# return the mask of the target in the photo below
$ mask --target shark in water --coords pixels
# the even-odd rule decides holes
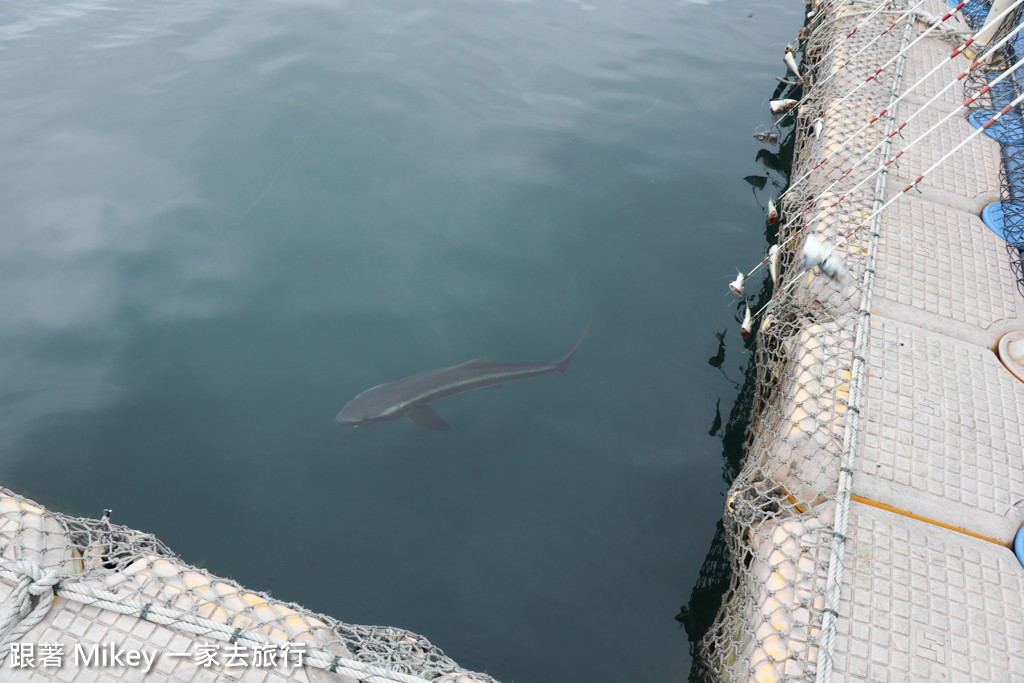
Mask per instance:
[[[484,357],[445,368],[405,377],[370,388],[352,399],[336,416],[335,423],[353,427],[389,421],[404,417],[420,427],[446,432],[450,427],[430,406],[431,402],[453,395],[481,388],[497,388],[507,382],[534,377],[558,371],[565,371],[589,330],[589,323],[576,345],[565,357],[558,361],[542,363],[507,363],[489,362]]]

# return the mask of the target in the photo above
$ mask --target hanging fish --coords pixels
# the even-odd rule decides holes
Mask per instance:
[[[798,101],[794,99],[782,99],[780,100],[771,100],[769,103],[769,107],[770,111],[773,115],[788,111],[792,109],[798,105]]]
[[[812,130],[814,137],[819,137],[822,131],[823,125],[822,121],[823,120],[819,119],[812,122]]]
[[[778,132],[772,131],[765,132],[755,133],[754,132],[753,137],[760,142],[761,142],[773,145],[777,145],[779,140],[779,136]]]
[[[768,203],[767,218],[768,225],[773,225],[777,223],[779,219],[779,214],[775,204],[773,198],[770,198]]]
[[[745,340],[750,337],[752,330],[752,314],[748,305],[745,310],[745,315],[741,327],[741,335]]]
[[[786,51],[784,55],[784,61],[789,70],[800,80],[802,77],[796,63],[794,55],[794,51],[792,51],[792,47],[787,45]]]
[[[817,266],[829,277],[843,284],[848,283],[850,275],[844,259],[831,248],[825,247],[814,235],[808,235],[804,243],[803,252],[805,259],[804,270],[809,270]]]
[[[777,286],[778,282],[778,262],[780,250],[778,245],[772,245],[769,250],[769,272],[774,286]]]
[[[763,332],[767,332],[771,327],[774,323],[774,317],[770,314],[766,314],[763,318],[759,328],[759,330]]]
[[[742,297],[744,290],[745,275],[740,271],[738,272],[737,278],[729,284],[730,291]]]
[[[805,41],[809,39],[812,31],[813,30],[810,23],[799,30],[797,37],[797,41]]]

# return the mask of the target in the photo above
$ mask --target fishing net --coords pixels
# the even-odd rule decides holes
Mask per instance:
[[[1007,250],[1020,293],[1024,296],[1024,123],[1019,104],[1004,114],[989,130],[989,135],[998,141],[1001,147],[1000,189],[1001,201],[990,220],[1001,221]],[[993,118],[995,114],[1018,98],[1024,90],[1024,68],[1010,72],[1011,67],[1024,58],[1024,29],[1011,36],[1008,43],[977,69],[972,71],[966,85],[967,92],[973,97],[971,121],[979,126]],[[993,45],[1024,21],[1024,10],[1019,9],[1009,18],[988,42]],[[970,23],[979,29],[988,13],[989,3],[975,0],[964,9],[971,8]]]
[[[937,25],[915,49],[945,56],[973,32],[965,22],[940,20],[950,9],[938,1],[824,3],[811,7],[810,34],[801,44],[803,81],[775,95],[798,100],[800,105],[775,120],[794,137],[794,165],[781,204],[783,221],[776,237],[776,258],[766,258],[773,282],[771,298],[755,318],[757,379],[744,463],[730,489],[723,520],[732,578],[714,623],[701,640],[698,665],[702,679],[729,681],[827,681],[832,639],[835,634],[852,467],[856,444],[878,241],[888,202],[904,190],[904,181],[894,193],[890,170],[924,168],[925,161],[885,163],[905,150],[910,158],[909,139],[932,124],[930,110],[905,129],[899,124],[922,105],[925,95],[895,104],[903,91],[908,46],[931,26]],[[923,90],[952,79],[969,63],[961,57]],[[947,128],[939,126],[933,148],[952,149]],[[961,104],[970,94],[958,79],[948,101]],[[804,247],[810,239],[820,244],[816,256],[806,268]],[[1020,189],[1019,215],[1024,220],[1024,191]],[[1018,173],[1018,167],[1010,164],[1004,175]],[[1018,208],[1006,208],[1009,223]]]
[[[95,681],[99,675],[104,680],[195,681],[225,678],[242,681],[360,681],[422,683],[495,683],[490,676],[465,671],[424,638],[398,628],[350,625],[247,589],[183,562],[155,537],[102,519],[77,518],[53,512],[5,489],[0,489],[0,596],[6,611],[0,618],[0,658],[3,680]]]

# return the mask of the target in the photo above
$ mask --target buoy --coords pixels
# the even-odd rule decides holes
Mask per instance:
[[[771,100],[769,103],[769,107],[770,111],[773,115],[788,111],[792,109],[798,105],[798,101],[794,99],[782,99],[780,100]]]
[[[1024,330],[1017,330],[1006,333],[999,339],[997,347],[997,356],[1006,368],[1018,379],[1024,382]]]
[[[750,337],[752,329],[752,315],[749,306],[746,306],[745,315],[741,327],[741,335],[745,340]]]
[[[738,274],[735,280],[729,284],[729,287],[732,292],[742,297],[744,290],[745,275],[742,272],[738,271]]]
[[[1021,527],[1016,534],[1014,542],[1014,551],[1017,559],[1024,567],[1024,527]]]
[[[768,204],[767,221],[769,225],[773,225],[778,222],[779,218],[778,211],[772,197],[770,198]]]

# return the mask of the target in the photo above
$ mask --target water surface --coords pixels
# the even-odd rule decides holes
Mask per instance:
[[[59,510],[96,517],[109,506],[118,522],[155,533],[188,561],[346,621],[401,626],[424,634],[460,663],[507,681],[682,681],[689,670],[688,637],[674,617],[689,597],[721,513],[725,485],[718,414],[728,416],[746,361],[734,298],[722,298],[736,266],[749,267],[765,250],[762,208],[775,177],[759,192],[742,178],[765,173],[749,133],[768,122],[766,101],[782,68],[782,47],[800,25],[800,4],[756,2],[394,2],[139,2],[95,1],[11,4],[0,27],[0,230],[0,481]],[[444,400],[433,407],[454,429],[436,434],[403,421],[354,430],[333,425],[332,417],[354,395],[374,384],[486,355],[497,361],[550,361],[564,356],[588,321],[593,327],[569,371]]]

